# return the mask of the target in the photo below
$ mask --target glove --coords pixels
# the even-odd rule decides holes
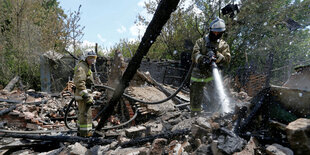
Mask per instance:
[[[88,93],[91,91],[88,89],[84,89],[86,90],[82,90],[80,93],[81,97],[86,101],[86,104],[90,104],[90,105],[94,104],[94,100],[92,95]]]
[[[89,96],[86,101],[86,104],[91,105],[92,105],[96,102],[94,101],[92,96]]]
[[[198,60],[198,68],[201,70],[203,70],[208,67],[210,63],[210,59],[206,56],[201,56]]]
[[[217,53],[217,56],[216,63],[220,63],[223,59],[224,61],[224,57],[221,53]]]
[[[216,61],[216,58],[214,53],[211,49],[205,56],[201,56],[198,60],[198,68],[201,70],[209,68],[211,66],[211,62],[214,61]]]
[[[89,90],[85,89],[86,90],[82,90],[80,93],[80,96],[84,99],[85,99],[89,98],[90,94],[89,95]]]
[[[213,50],[210,50],[207,54],[206,56],[208,57],[210,62],[208,63],[211,63],[211,61],[216,61],[216,58],[214,53]]]

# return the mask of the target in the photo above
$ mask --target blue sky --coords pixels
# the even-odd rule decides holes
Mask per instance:
[[[92,45],[96,43],[104,47],[110,47],[116,43],[122,38],[126,38],[130,40],[138,39],[139,33],[140,30],[140,36],[142,36],[145,30],[145,27],[138,26],[134,23],[137,18],[137,14],[146,14],[143,8],[145,0],[81,0],[59,0],[60,6],[64,9],[67,14],[69,10],[76,11],[81,4],[81,16],[80,25],[85,26],[84,32],[84,36],[81,41],[85,44]]]

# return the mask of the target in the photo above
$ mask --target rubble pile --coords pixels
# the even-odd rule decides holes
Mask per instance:
[[[51,94],[41,93],[37,93],[33,90],[29,90],[25,92],[15,90],[9,93],[1,90],[0,101],[1,109],[4,110],[11,106],[15,106],[15,108],[7,112],[7,115],[2,115],[1,121],[4,125],[5,123],[9,129],[21,128],[25,128],[29,130],[46,129],[60,129],[58,128],[64,129],[63,121],[64,115],[64,110],[71,99],[70,97],[51,96]],[[74,114],[74,111],[70,112]]]
[[[207,111],[196,117],[191,117],[189,107],[189,90],[183,90],[170,100],[159,104],[146,104],[150,102],[163,100],[175,92],[176,88],[156,82],[149,74],[138,71],[125,92],[126,94],[119,102],[104,127],[99,131],[94,131],[95,136],[87,138],[77,137],[76,128],[77,109],[73,99],[72,82],[68,81],[67,86],[63,92],[56,94],[45,93],[32,90],[22,91],[11,86],[0,90],[0,142],[0,154],[39,154],[43,155],[58,154],[137,154],[175,154],[179,155],[194,154],[212,154],[219,155],[232,154],[236,155],[251,154],[267,154],[271,155],[286,154],[295,154],[299,155],[310,154],[310,122],[309,115],[296,115],[293,110],[287,111],[276,98],[274,88],[266,88],[252,98],[245,91],[235,92],[231,89],[228,93],[234,111],[230,113],[222,113]],[[113,91],[104,87],[93,87],[96,91],[96,104],[92,107],[93,113],[93,118],[107,105]],[[107,83],[111,88],[118,84],[117,77],[121,77],[125,65],[120,58],[114,67],[121,70],[112,72]],[[98,125],[98,119],[93,119],[93,129]],[[141,101],[129,99],[128,95]],[[65,118],[67,118],[70,128],[66,124]]]
[[[177,108],[174,102],[170,101],[157,105],[145,105],[138,103],[132,104],[134,108],[139,108],[139,118],[134,124],[129,124],[123,128],[100,131],[103,135],[101,139],[110,139],[104,146],[102,142],[80,140],[78,141],[61,141],[51,144],[50,140],[31,140],[31,138],[15,138],[9,137],[1,139],[1,153],[24,154],[267,154],[302,154],[309,151],[309,140],[310,120],[305,118],[298,119],[284,127],[284,133],[281,139],[286,141],[280,144],[267,142],[259,134],[249,130],[244,135],[233,132],[238,118],[237,112],[228,114],[213,113],[204,113],[198,117],[191,118],[189,110]],[[17,106],[6,114],[1,116],[0,135],[8,135],[7,131],[44,131],[55,130],[55,132],[40,133],[34,135],[45,136],[65,136],[76,137],[76,132],[56,132],[59,131],[68,131],[63,122],[64,111],[70,100],[70,96],[58,96],[54,97],[50,94],[35,92],[30,90],[26,92],[15,90],[8,93],[1,91],[1,111],[13,105]],[[166,97],[162,92],[152,85],[148,84],[143,84],[145,85],[129,87],[128,93],[138,98],[148,101],[160,100]],[[232,94],[239,103],[235,105],[242,105],[249,104],[249,98],[245,92],[236,93],[234,91]],[[183,93],[183,97],[188,97],[188,94]],[[42,144],[46,148],[42,150]],[[174,90],[170,86],[169,90]],[[69,113],[75,113],[74,110]]]

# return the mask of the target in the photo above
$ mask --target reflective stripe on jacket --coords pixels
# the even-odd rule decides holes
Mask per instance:
[[[191,81],[198,82],[205,82],[205,83],[209,82],[213,80],[213,77],[205,78],[199,78],[191,77]]]

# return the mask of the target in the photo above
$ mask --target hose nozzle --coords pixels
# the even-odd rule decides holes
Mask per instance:
[[[212,65],[211,63],[212,69],[217,68],[218,68],[218,67],[214,61],[212,61]]]

